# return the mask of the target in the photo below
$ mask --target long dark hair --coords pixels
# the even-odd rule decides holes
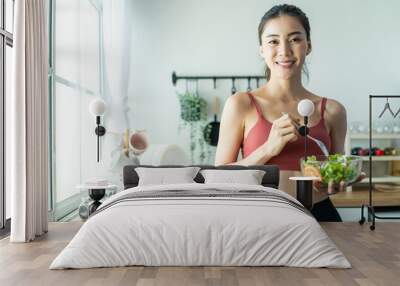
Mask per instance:
[[[309,42],[311,41],[310,34],[310,26],[308,18],[304,12],[299,8],[293,5],[283,4],[279,5],[276,5],[266,12],[262,18],[259,24],[258,28],[258,32],[259,44],[262,45],[262,34],[264,30],[266,24],[269,20],[280,17],[285,15],[295,17],[299,20],[305,30],[306,34],[307,41]],[[268,82],[269,81],[271,72],[267,65],[265,65],[265,76]],[[305,62],[303,66],[303,71],[308,79],[309,75]]]

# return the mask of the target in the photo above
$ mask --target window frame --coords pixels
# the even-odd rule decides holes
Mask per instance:
[[[0,61],[1,65],[0,70],[0,116],[1,120],[0,125],[0,236],[6,235],[10,230],[10,217],[8,220],[6,217],[6,199],[5,168],[6,164],[5,159],[5,143],[6,121],[5,115],[6,95],[6,83],[5,79],[6,73],[6,63],[7,57],[6,50],[7,46],[13,49],[13,33],[6,30],[6,17],[10,15],[6,15],[6,0],[0,0],[1,10],[0,33]],[[15,0],[11,0],[12,2],[12,13],[11,17],[14,17]]]

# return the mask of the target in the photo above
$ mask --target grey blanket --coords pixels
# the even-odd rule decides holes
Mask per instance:
[[[123,202],[158,199],[163,199],[186,200],[195,198],[196,199],[218,199],[222,198],[237,199],[247,199],[245,200],[254,199],[268,201],[284,204],[291,206],[304,213],[311,216],[310,212],[302,205],[294,200],[291,200],[286,197],[276,193],[257,190],[232,190],[234,191],[215,189],[217,188],[206,188],[201,190],[172,190],[132,192],[126,194],[106,203],[99,209],[91,215],[91,217],[112,207]]]

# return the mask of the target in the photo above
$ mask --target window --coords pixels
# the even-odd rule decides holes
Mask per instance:
[[[14,0],[0,0],[0,62],[1,66],[0,71],[0,230],[0,236],[7,231],[9,231],[10,219],[10,195],[8,191],[5,173],[6,171],[5,165],[6,161],[5,153],[6,143],[6,124],[5,115],[7,102],[11,89],[11,76],[12,58],[13,36],[14,8]]]
[[[93,134],[85,131],[82,126],[86,127],[87,118],[93,119],[88,111],[88,103],[91,96],[101,94],[101,69],[100,65],[101,29],[101,1],[83,0],[50,0],[49,40],[50,38],[49,59],[50,70],[49,79],[49,92],[51,104],[50,111],[51,116],[50,127],[51,152],[50,156],[51,164],[51,191],[49,195],[50,209],[50,219],[54,221],[67,220],[77,209],[81,200],[80,195],[75,186],[82,182],[82,178],[88,178],[86,168],[82,168],[87,161],[81,142]]]

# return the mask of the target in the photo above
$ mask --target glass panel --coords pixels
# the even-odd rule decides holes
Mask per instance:
[[[99,60],[100,56],[99,37],[99,12],[89,1],[73,0],[58,0],[53,2],[55,14],[54,33],[54,92],[52,96],[53,104],[53,149],[53,194],[55,221],[77,208],[80,202],[79,190],[75,187],[89,176],[85,170],[87,166],[81,163],[89,158],[96,165],[96,140],[94,132],[95,121],[88,110],[89,100],[100,92],[100,67]],[[91,142],[84,145],[91,147],[85,149],[81,142]]]
[[[49,108],[49,142],[50,146],[49,151],[49,178],[48,201],[49,221],[54,221],[54,210],[55,206],[53,189],[54,191],[54,180],[53,175],[55,168],[54,169],[53,150],[53,139],[54,122],[53,117],[54,107],[53,100],[54,102],[53,94],[54,90],[53,89],[54,75],[52,70],[54,63],[53,51],[54,35],[53,29],[54,25],[54,4],[53,0],[48,0],[47,10],[48,16],[48,34],[49,70],[48,84]]]
[[[7,101],[6,100],[6,105],[10,102],[11,90],[12,76],[12,63],[13,65],[12,49],[10,46],[6,45],[5,73],[5,94]],[[6,219],[10,218],[11,216],[11,197],[10,188],[6,187],[5,195],[6,201]],[[11,168],[6,168],[7,171]],[[6,155],[9,152],[5,152]],[[9,108],[6,110],[10,110]]]
[[[13,33],[13,29],[14,11],[14,0],[5,0],[5,11],[6,17],[5,15],[6,25],[6,30],[11,33]]]
[[[79,204],[79,193],[75,186],[81,182],[81,164],[80,145],[81,119],[78,112],[73,112],[80,109],[81,103],[79,91],[60,82],[56,80],[54,92],[55,96],[53,106],[56,111],[53,118],[54,133],[53,136],[54,140],[53,145],[54,150],[53,155],[54,166],[53,173],[53,184],[54,188],[53,192],[54,208],[54,218],[56,221],[62,218],[76,209]]]
[[[4,28],[1,26],[2,20],[2,7],[1,2],[3,1],[0,1],[0,28]]]
[[[4,198],[5,200],[4,194],[5,196],[4,189],[4,169],[2,168],[4,161],[4,159],[3,154],[7,154],[4,152],[0,152],[0,208],[0,228],[3,228],[4,224],[4,209],[5,205]],[[3,151],[4,146],[3,145],[4,139],[3,141],[4,135],[4,126],[3,117],[5,109],[3,105],[4,101],[4,97],[2,85],[3,83],[3,77],[2,70],[4,69],[0,69],[0,151]],[[3,50],[4,38],[4,36],[0,35],[0,64],[2,68],[4,64],[1,51]]]
[[[79,111],[81,104],[80,93],[72,88],[56,81],[55,86],[55,108],[56,110],[54,126],[55,150],[56,150],[54,158],[56,160],[54,177],[56,193],[56,203],[59,203],[78,192],[75,186],[79,184],[81,179],[80,160],[80,148],[81,120]],[[74,111],[78,111],[76,114]]]
[[[94,93],[99,93],[99,18],[97,12],[89,2],[76,0],[59,0],[55,2],[55,47],[55,64],[56,68],[55,73],[57,77],[60,77],[76,86]]]

